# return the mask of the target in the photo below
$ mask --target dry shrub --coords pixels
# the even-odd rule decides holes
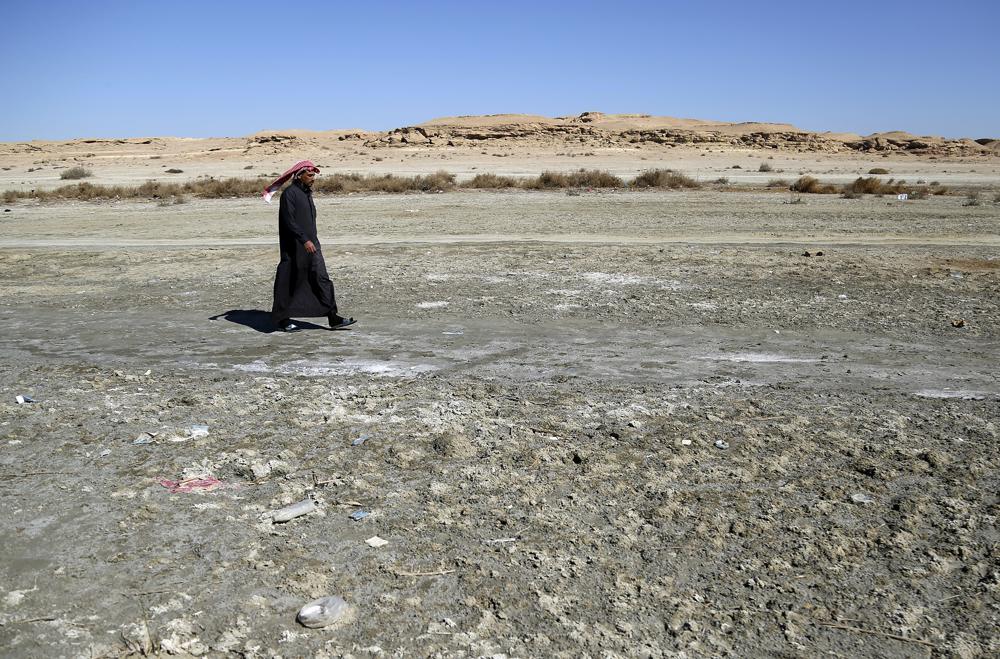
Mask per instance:
[[[667,188],[671,189],[686,188],[700,188],[701,184],[687,176],[669,169],[657,169],[644,172],[635,178],[630,184],[631,187],[638,188]]]
[[[816,178],[809,176],[802,176],[794,183],[789,187],[793,191],[802,193],[821,194],[831,194],[837,192],[836,186],[828,184],[823,184]]]
[[[74,180],[86,178],[93,176],[93,173],[89,170],[80,166],[76,166],[60,172],[60,179],[65,180]]]
[[[523,186],[527,189],[551,189],[581,187],[596,188],[606,188],[621,187],[625,184],[620,178],[605,171],[580,169],[579,171],[566,173],[545,171],[535,179],[530,179],[524,182]]]
[[[432,174],[424,176],[418,176],[414,177],[417,189],[424,191],[449,190],[454,188],[456,184],[455,175],[442,170],[440,170]]]
[[[882,168],[877,167],[869,170],[867,174],[874,175],[885,175],[889,174],[889,170]]]
[[[176,174],[183,173],[183,170],[175,168],[172,168],[165,170],[165,173],[172,174]]]
[[[424,191],[449,190],[455,188],[455,176],[445,171],[439,171],[432,174],[423,176],[404,177],[388,174],[363,176],[358,174],[335,174],[319,178],[314,185],[314,190],[321,193],[379,192],[396,193],[411,191]]]
[[[465,188],[482,189],[498,189],[519,187],[522,182],[515,178],[488,173],[482,173],[477,175],[470,180],[463,183],[461,187]]]
[[[859,177],[852,183],[844,186],[845,191],[849,191],[861,194],[898,194],[905,191],[903,185],[891,179],[884,181],[876,177],[869,177],[867,178]]]
[[[790,184],[788,180],[782,179],[771,179],[766,185],[767,188],[789,188]]]
[[[758,172],[771,172],[773,171],[773,167],[768,163],[764,162],[762,162],[758,168]]]

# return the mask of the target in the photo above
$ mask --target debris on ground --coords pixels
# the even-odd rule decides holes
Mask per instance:
[[[317,509],[316,503],[311,499],[306,499],[272,512],[272,520],[276,523],[283,523],[312,512]]]
[[[171,494],[180,493],[206,492],[215,490],[223,486],[223,482],[216,478],[211,476],[192,478],[179,481],[175,481],[163,478],[158,480],[159,484],[168,489]]]
[[[302,607],[297,614],[297,621],[304,626],[310,628],[321,628],[337,622],[348,612],[349,606],[344,599],[338,596],[328,596],[310,602]]]

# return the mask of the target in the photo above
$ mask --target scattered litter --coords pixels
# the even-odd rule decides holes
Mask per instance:
[[[681,445],[684,446],[689,446],[692,444],[692,440],[688,439],[682,439],[681,441]]]
[[[464,335],[464,331],[443,331],[442,334],[445,335]]]
[[[514,537],[508,538],[503,538],[485,541],[486,544],[504,544],[518,541],[518,538]]]
[[[451,619],[446,617],[442,619],[442,621],[445,625],[451,628],[454,628],[458,625]]]
[[[875,502],[874,498],[868,495],[860,493],[851,495],[851,499],[854,503],[863,504],[870,504]]]
[[[310,602],[302,607],[297,614],[297,621],[304,626],[310,628],[319,628],[327,626],[341,619],[348,612],[348,604],[340,596],[328,596]]]
[[[273,512],[272,517],[273,522],[278,523],[282,523],[309,513],[317,509],[315,502],[311,499],[306,499],[297,503],[285,507]]]
[[[810,257],[813,255],[808,251],[804,251],[806,252],[803,252],[802,256],[806,257]]]
[[[209,426],[202,424],[191,425],[189,432],[191,438],[196,438],[208,436],[209,432]]]
[[[965,323],[964,319],[953,319],[951,322],[951,326],[955,328],[960,328],[964,327]]]
[[[350,445],[354,447],[362,445],[366,440],[370,438],[370,435],[365,434],[360,436],[352,441]]]
[[[822,251],[817,251],[815,254],[815,256],[820,257],[824,256],[824,252]]]
[[[908,194],[906,193],[902,193],[897,195],[897,199],[901,201],[907,201],[908,199]]]
[[[725,450],[729,448],[729,443],[724,440],[719,439],[714,442],[715,446],[720,449]]]
[[[105,457],[111,454],[111,450],[109,449],[104,449],[99,453],[99,457]]]
[[[379,548],[389,544],[386,540],[381,538],[378,536],[373,536],[364,542],[371,547],[375,548]]]
[[[951,277],[957,279],[963,279],[964,277],[962,273],[957,271],[953,271],[949,273]]]
[[[155,438],[158,433],[143,432],[134,439],[132,443],[134,445],[141,445],[150,444],[154,442]]]
[[[211,476],[187,479],[182,481],[174,481],[167,479],[158,479],[159,484],[169,489],[170,493],[189,493],[199,491],[211,491],[222,486],[223,482]]]
[[[17,395],[15,399],[18,405],[29,403],[33,403],[36,401],[29,396],[21,395]]]
[[[350,518],[355,521],[359,521],[369,516],[372,513],[360,510],[349,515]]]
[[[849,297],[845,294],[839,294],[838,297],[839,300],[847,300],[848,298]]]

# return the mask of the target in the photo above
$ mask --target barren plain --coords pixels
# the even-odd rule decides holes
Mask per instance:
[[[141,139],[0,145],[0,190],[55,188],[62,168],[77,164],[91,168],[97,185],[277,171],[308,157],[330,172],[534,175],[587,167],[631,177],[648,168],[673,168],[705,182],[724,176],[748,189],[492,191],[318,196],[320,235],[342,312],[360,319],[350,331],[272,332],[266,320],[277,253],[276,210],[256,198],[42,203],[21,198],[0,210],[0,544],[0,645],[5,656],[481,657],[904,656],[978,657],[1000,654],[1000,538],[998,534],[1000,387],[1000,161],[988,143],[834,136],[810,141],[789,127],[694,127],[710,141],[667,142],[692,127],[679,122],[581,115],[572,121],[458,119],[387,133],[278,134],[213,140]],[[878,166],[900,178],[936,180],[965,192],[904,201],[884,196],[797,195],[762,188],[767,179],[808,173],[838,183]],[[295,622],[300,606],[325,594],[344,597],[351,611],[331,627],[308,629]],[[309,498],[317,510],[285,523],[272,522],[273,510]],[[631,143],[628,131],[660,131]]]

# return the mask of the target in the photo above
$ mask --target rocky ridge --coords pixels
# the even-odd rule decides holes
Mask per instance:
[[[563,117],[550,121],[540,121],[534,116],[519,121],[517,115],[510,115],[508,120],[476,122],[469,117],[459,117],[453,122],[438,120],[419,125],[402,127],[382,133],[358,133],[342,135],[341,140],[360,140],[366,147],[445,146],[491,145],[511,142],[521,145],[555,146],[561,144],[599,148],[616,148],[657,144],[669,146],[692,145],[826,153],[906,153],[925,156],[956,156],[995,155],[1000,152],[1000,141],[987,138],[977,140],[914,136],[903,132],[881,133],[865,136],[804,131],[785,124],[704,122],[634,115],[624,116],[637,119],[630,122],[621,115],[605,115],[594,112],[586,112],[574,117]]]

